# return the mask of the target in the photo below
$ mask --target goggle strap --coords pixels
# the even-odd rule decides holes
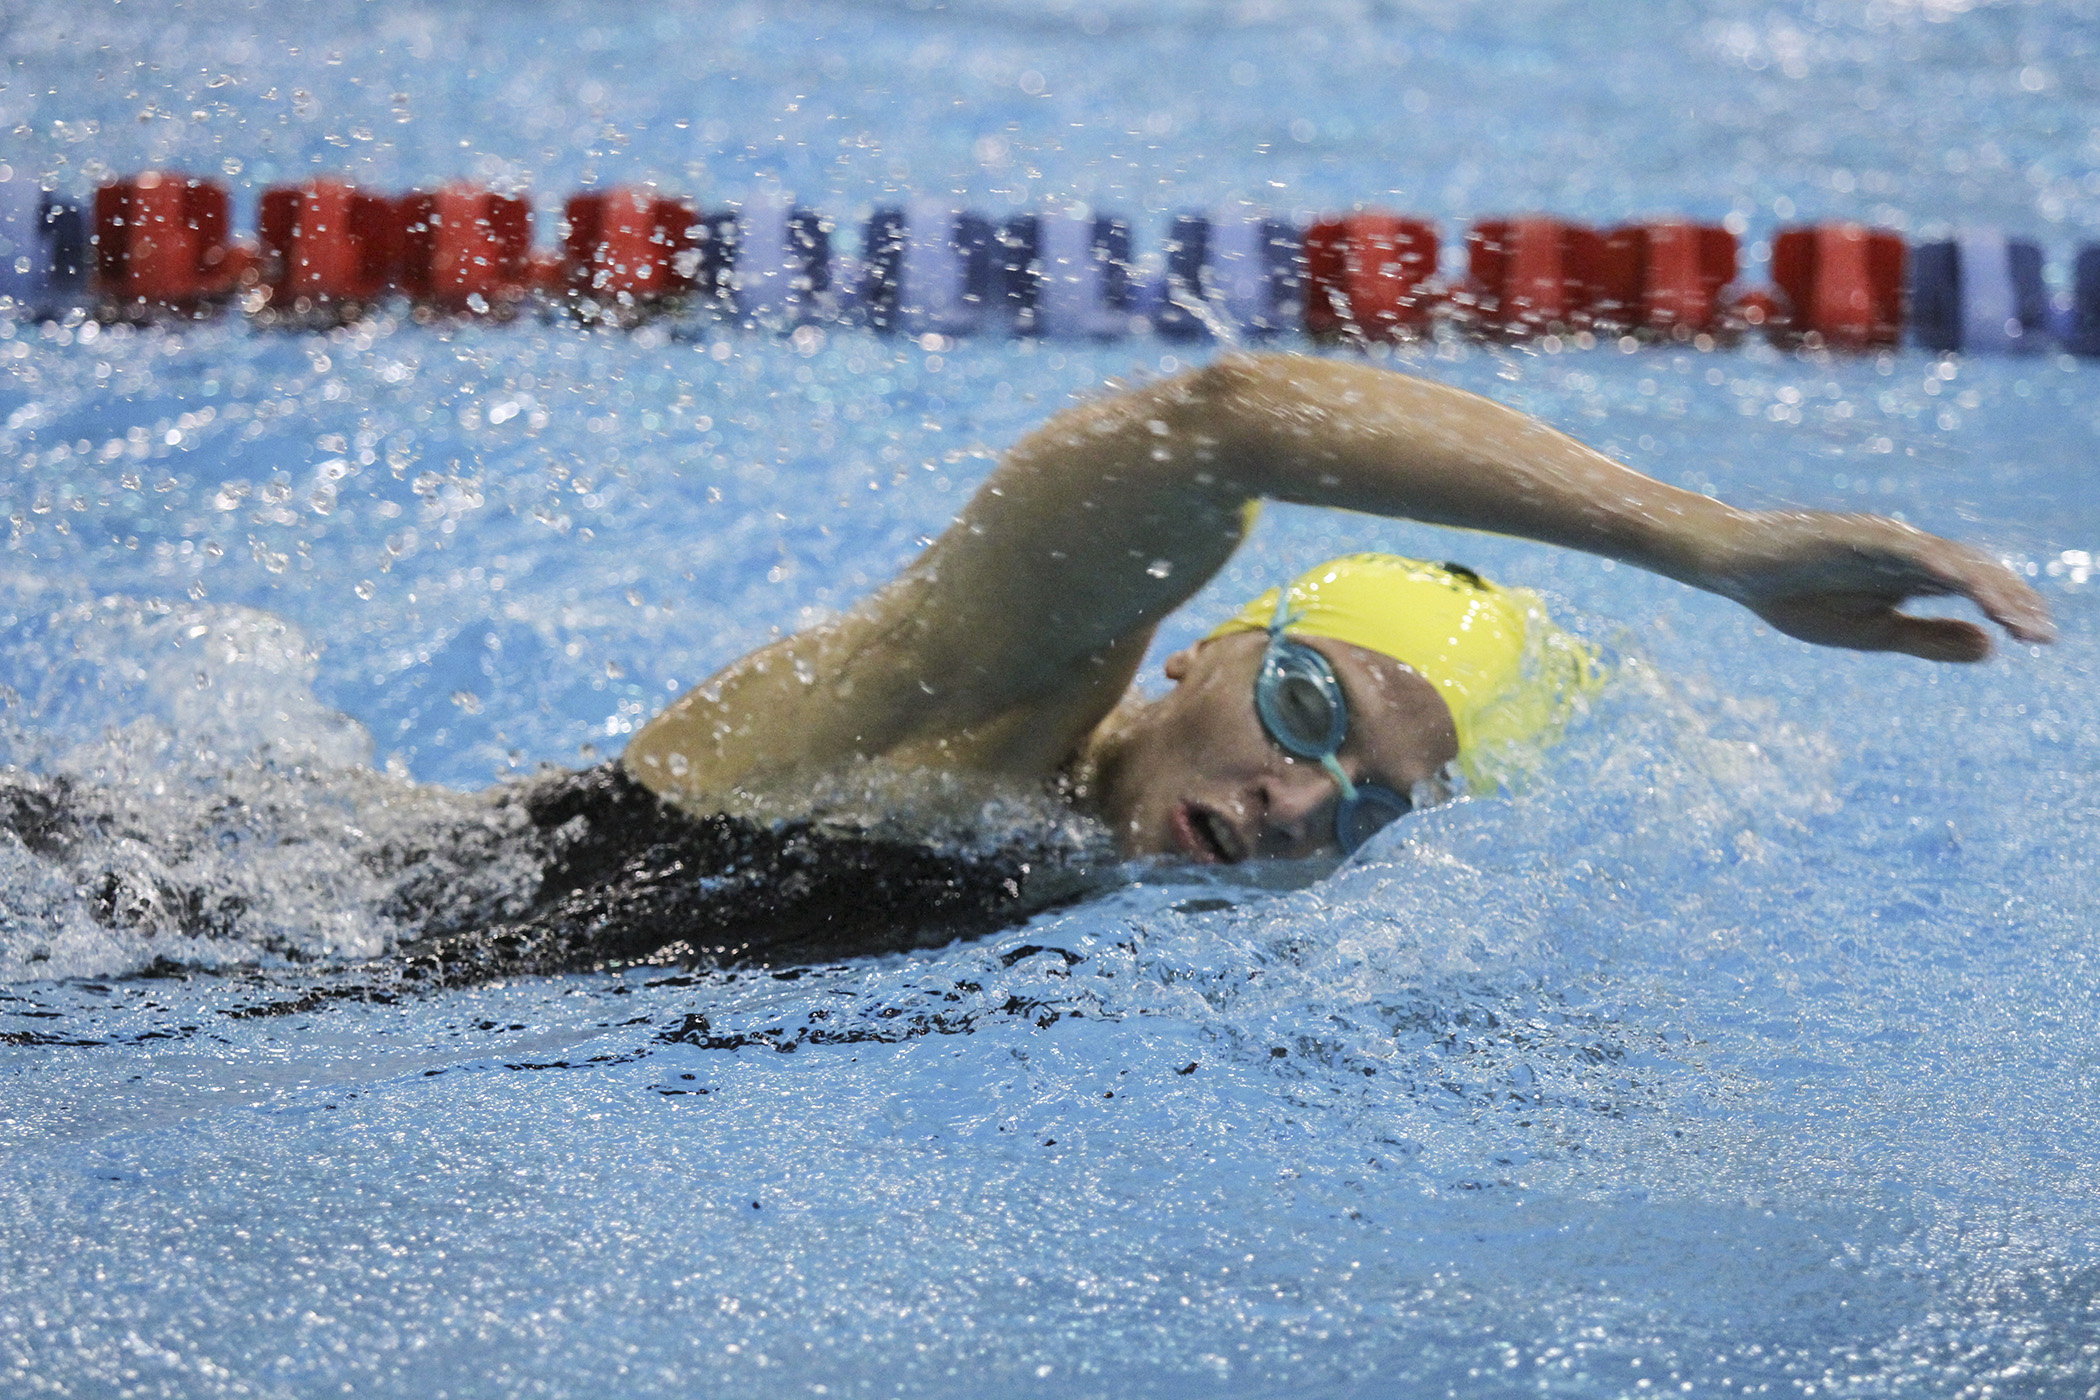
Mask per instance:
[[[1358,795],[1356,787],[1343,769],[1335,753],[1329,752],[1322,755],[1320,760],[1323,768],[1338,784],[1343,802],[1350,803],[1357,801]]]
[[[1290,588],[1288,584],[1279,588],[1276,611],[1271,623],[1267,629],[1272,638],[1282,635],[1287,627],[1303,615],[1302,611],[1293,614],[1290,609]]]

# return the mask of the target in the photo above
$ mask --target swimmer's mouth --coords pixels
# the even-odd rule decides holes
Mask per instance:
[[[1198,863],[1237,863],[1245,858],[1238,833],[1224,817],[1211,809],[1183,801],[1175,809],[1173,816],[1174,833],[1183,853]]]

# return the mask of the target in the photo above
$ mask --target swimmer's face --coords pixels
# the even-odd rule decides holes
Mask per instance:
[[[1169,658],[1164,669],[1176,688],[1133,720],[1102,769],[1102,809],[1126,855],[1176,854],[1200,863],[1229,863],[1256,858],[1297,858],[1338,852],[1333,828],[1340,788],[1316,760],[1295,759],[1269,738],[1255,710],[1254,684],[1268,640],[1264,633],[1241,633],[1201,643]],[[1429,682],[1400,663],[1373,651],[1329,639],[1300,638],[1327,658],[1342,685],[1349,716],[1348,736],[1337,757],[1354,782],[1377,781],[1403,794],[1438,776],[1458,751],[1450,712]]]

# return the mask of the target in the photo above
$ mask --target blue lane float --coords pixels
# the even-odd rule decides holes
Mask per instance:
[[[12,179],[0,185],[0,292],[18,311],[36,317],[54,317],[86,305],[90,296],[88,281],[90,249],[87,222],[79,208],[54,197],[27,180]]]
[[[1909,321],[1912,338],[1921,348],[1943,352],[2001,354],[2042,351],[2048,340],[2048,301],[2040,247],[2031,241],[1987,231],[1966,233],[1957,239],[1920,244],[1912,248]]]
[[[1303,322],[1303,231],[1287,221],[1260,215],[1220,215],[1187,212],[1173,219],[1165,247],[1165,268],[1153,318],[1155,332],[1170,339],[1260,340],[1300,330]]]
[[[862,272],[854,310],[864,323],[881,332],[920,335],[966,336],[981,333],[1006,294],[997,231],[987,218],[924,200],[905,207],[878,207],[867,223],[863,240]]]
[[[2087,245],[2077,253],[2073,268],[2071,307],[2057,332],[2067,351],[2080,356],[2100,356],[2100,245]]]
[[[726,275],[717,264],[716,288],[729,291],[728,303],[746,323],[772,329],[836,319],[839,309],[833,290],[830,224],[820,213],[783,199],[759,199],[746,202],[731,214],[715,216],[713,246],[727,246]]]
[[[1011,219],[1001,230],[1006,305],[1014,334],[1059,339],[1117,339],[1144,329],[1132,261],[1129,224],[1110,215],[1030,214]]]

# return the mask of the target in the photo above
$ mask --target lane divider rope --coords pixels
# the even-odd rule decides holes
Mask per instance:
[[[1772,238],[1769,286],[1743,284],[1737,236],[1727,228],[1667,217],[1604,230],[1545,215],[1479,219],[1465,234],[1462,272],[1446,273],[1436,224],[1394,212],[1366,209],[1298,224],[1268,215],[1185,213],[1173,218],[1153,277],[1141,274],[1129,222],[1112,214],[1026,213],[1000,220],[926,200],[874,210],[854,259],[839,252],[832,220],[790,200],[762,199],[716,210],[642,186],[581,191],[564,202],[554,249],[536,247],[530,198],[462,182],[392,197],[329,176],[261,192],[253,242],[234,237],[231,196],[221,182],[151,170],[107,183],[80,205],[16,180],[0,185],[0,315],[144,322],[213,315],[231,306],[263,325],[339,325],[399,296],[417,317],[512,317],[531,309],[614,326],[682,318],[776,328],[839,322],[913,336],[993,334],[1103,340],[1139,335],[1239,343],[1292,334],[1336,342],[1395,342],[1449,333],[1508,343],[1561,335],[1720,347],[1757,334],[1783,345],[1866,353],[1911,344],[1934,352],[2011,353],[2052,348],[2100,356],[2100,244],[2076,252],[2068,308],[2052,307],[2038,244],[1988,230],[1911,246],[1897,233],[1846,222],[1783,228]]]

